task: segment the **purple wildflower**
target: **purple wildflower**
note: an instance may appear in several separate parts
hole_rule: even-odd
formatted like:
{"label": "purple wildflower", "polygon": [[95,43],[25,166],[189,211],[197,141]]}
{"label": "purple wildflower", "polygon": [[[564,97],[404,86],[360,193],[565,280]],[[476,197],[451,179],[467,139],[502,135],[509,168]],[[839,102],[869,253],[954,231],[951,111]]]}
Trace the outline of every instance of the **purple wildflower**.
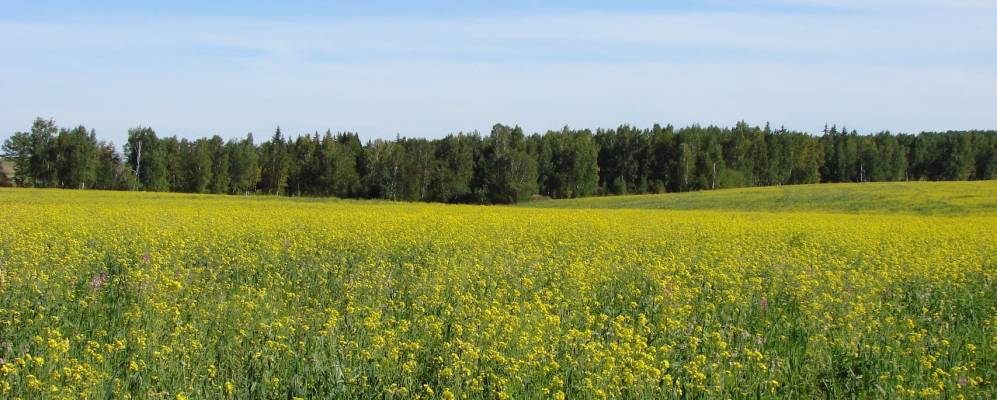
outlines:
{"label": "purple wildflower", "polygon": [[960,377],[958,381],[959,386],[961,387],[965,387],[968,383],[968,381],[966,377]]}
{"label": "purple wildflower", "polygon": [[763,297],[759,302],[759,306],[760,310],[764,313],[767,311],[769,304],[767,299]]}
{"label": "purple wildflower", "polygon": [[145,262],[149,262],[151,260],[151,256],[147,253],[143,255],[142,254],[141,260]]}
{"label": "purple wildflower", "polygon": [[92,277],[90,284],[94,290],[98,290],[108,281],[109,277],[106,271]]}

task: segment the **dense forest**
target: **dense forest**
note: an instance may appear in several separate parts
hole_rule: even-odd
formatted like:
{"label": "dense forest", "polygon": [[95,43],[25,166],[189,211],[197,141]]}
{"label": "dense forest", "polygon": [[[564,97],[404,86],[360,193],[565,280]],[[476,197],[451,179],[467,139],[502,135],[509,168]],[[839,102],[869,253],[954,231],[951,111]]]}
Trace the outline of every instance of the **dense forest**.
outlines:
{"label": "dense forest", "polygon": [[997,174],[997,131],[959,131],[894,134],[887,132],[866,135],[833,126],[818,135],[738,123],[733,128],[695,125],[677,129],[671,125],[640,129],[624,125],[615,129],[579,130],[567,129],[527,135],[520,128],[496,124],[487,136],[476,133],[457,133],[439,139],[403,138],[362,142],[356,133],[285,135],[278,128],[271,138],[257,145],[253,135],[227,141],[218,136],[193,140],[159,136],[148,126],[131,129],[122,155],[112,143],[97,140],[95,132],[84,127],[60,128],[53,121],[38,118],[29,132],[17,132],[3,143],[3,149],[16,172],[10,178],[0,170],[0,184],[28,187],[163,191],[202,193],[259,194],[474,203],[512,203],[536,196],[563,198],[608,194],[676,192],[750,186],[837,182],[994,179]]}

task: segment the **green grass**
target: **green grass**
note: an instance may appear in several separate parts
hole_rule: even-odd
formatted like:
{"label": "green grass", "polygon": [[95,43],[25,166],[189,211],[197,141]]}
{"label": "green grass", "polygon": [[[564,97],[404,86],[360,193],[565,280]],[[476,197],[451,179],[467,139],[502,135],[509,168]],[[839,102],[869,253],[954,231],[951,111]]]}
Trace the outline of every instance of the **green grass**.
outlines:
{"label": "green grass", "polygon": [[997,214],[997,181],[975,181],[971,182],[914,182],[825,184],[748,188],[682,193],[595,197],[572,199],[536,201],[522,204],[526,207],[559,208],[712,210],[747,211],[799,211],[845,213],[948,215]]}

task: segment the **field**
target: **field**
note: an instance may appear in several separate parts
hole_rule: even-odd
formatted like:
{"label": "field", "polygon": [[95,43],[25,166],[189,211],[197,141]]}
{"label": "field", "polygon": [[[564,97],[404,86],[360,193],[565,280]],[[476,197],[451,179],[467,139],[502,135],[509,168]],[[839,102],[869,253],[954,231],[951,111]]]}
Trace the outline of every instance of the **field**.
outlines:
{"label": "field", "polygon": [[635,398],[996,398],[997,382],[997,182],[803,186],[688,194],[553,201],[528,204],[575,209],[444,205],[253,197],[44,190],[0,189],[0,398],[285,399],[299,398],[580,399]]}
{"label": "field", "polygon": [[991,181],[964,181],[956,182],[878,183],[805,185],[733,189],[709,192],[695,192],[676,194],[597,197],[525,203],[526,206],[548,208],[626,208],[651,209],[753,211],[805,211],[812,212],[943,215],[997,214],[997,184]]}

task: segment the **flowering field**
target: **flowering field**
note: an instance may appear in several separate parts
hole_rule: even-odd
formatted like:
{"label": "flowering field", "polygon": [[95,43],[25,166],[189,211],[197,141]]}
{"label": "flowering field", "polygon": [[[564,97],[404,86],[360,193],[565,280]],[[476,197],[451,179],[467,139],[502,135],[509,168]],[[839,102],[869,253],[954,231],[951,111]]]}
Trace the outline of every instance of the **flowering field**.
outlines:
{"label": "flowering field", "polygon": [[0,398],[150,398],[154,399],[427,398],[518,399],[854,397],[891,398],[995,398],[997,389],[997,214],[985,208],[947,215],[869,213],[547,209],[132,193],[0,189]]}

